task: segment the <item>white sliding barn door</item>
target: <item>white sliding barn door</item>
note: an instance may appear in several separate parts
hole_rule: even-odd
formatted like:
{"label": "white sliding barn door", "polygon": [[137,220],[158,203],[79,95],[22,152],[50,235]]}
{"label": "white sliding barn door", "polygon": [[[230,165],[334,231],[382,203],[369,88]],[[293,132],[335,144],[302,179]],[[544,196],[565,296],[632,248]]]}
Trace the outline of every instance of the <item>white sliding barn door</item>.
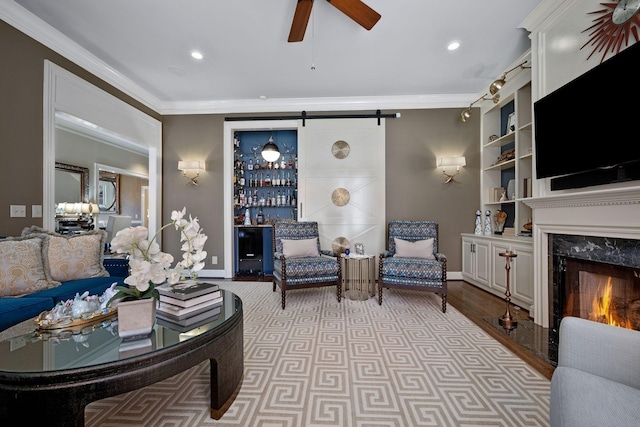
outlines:
{"label": "white sliding barn door", "polygon": [[354,243],[363,243],[366,254],[378,255],[385,247],[385,120],[374,118],[364,119],[307,119],[304,127],[300,121],[298,128],[298,148],[299,152],[298,215],[300,221],[318,221],[321,248],[338,250],[348,247],[355,253]]}

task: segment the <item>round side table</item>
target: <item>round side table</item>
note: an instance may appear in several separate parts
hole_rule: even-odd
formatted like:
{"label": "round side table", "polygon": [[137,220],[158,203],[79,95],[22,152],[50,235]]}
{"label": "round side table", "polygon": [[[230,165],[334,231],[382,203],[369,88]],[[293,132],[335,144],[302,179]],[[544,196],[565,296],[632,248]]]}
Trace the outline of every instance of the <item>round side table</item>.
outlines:
{"label": "round side table", "polygon": [[375,256],[371,255],[349,255],[341,254],[342,283],[342,288],[345,296],[352,300],[366,300],[375,295],[376,284],[375,279]]}

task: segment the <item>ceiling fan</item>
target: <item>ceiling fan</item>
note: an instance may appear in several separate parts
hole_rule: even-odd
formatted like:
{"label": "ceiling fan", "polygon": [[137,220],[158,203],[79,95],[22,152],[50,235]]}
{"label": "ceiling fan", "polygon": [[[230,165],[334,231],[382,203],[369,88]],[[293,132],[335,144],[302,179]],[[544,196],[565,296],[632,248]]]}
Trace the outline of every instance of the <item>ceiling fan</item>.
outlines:
{"label": "ceiling fan", "polygon": [[[363,27],[369,30],[376,24],[381,17],[381,15],[360,0],[326,0],[331,4]],[[314,0],[298,0],[295,11],[288,40],[288,42],[299,42],[303,40],[306,29],[311,12]]]}

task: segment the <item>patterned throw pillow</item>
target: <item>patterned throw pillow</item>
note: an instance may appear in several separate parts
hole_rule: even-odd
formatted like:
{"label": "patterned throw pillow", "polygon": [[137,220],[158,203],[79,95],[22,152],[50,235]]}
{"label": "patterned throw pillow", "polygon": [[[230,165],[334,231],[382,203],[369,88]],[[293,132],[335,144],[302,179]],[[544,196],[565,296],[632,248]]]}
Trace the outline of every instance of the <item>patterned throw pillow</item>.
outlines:
{"label": "patterned throw pillow", "polygon": [[0,296],[4,297],[9,296],[19,296],[32,293],[60,285],[60,283],[50,280],[43,265],[42,256],[42,238],[8,238],[4,240],[0,240]]}
{"label": "patterned throw pillow", "polygon": [[420,240],[413,242],[395,238],[396,252],[394,257],[413,258],[435,259],[433,252],[434,238],[424,239],[426,240]]}
{"label": "patterned throw pillow", "polygon": [[101,230],[89,231],[85,233],[69,236],[52,233],[38,227],[33,227],[23,230],[23,236],[37,236],[43,239],[42,257],[44,266],[48,271],[51,279],[62,282],[88,278],[110,276],[103,265],[103,256],[106,232]]}

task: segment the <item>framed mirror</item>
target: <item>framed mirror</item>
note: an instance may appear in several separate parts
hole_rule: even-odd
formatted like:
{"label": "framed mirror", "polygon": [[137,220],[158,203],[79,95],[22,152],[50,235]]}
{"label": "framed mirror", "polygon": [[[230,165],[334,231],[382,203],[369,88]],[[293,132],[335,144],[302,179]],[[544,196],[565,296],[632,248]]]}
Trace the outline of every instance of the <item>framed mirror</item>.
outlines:
{"label": "framed mirror", "polygon": [[54,202],[57,204],[63,202],[88,202],[89,198],[89,169],[87,168],[63,163],[55,162],[55,198]]}
{"label": "framed mirror", "polygon": [[117,173],[101,170],[100,169],[99,174],[97,197],[100,212],[107,213],[111,213],[120,214],[120,175]]}

